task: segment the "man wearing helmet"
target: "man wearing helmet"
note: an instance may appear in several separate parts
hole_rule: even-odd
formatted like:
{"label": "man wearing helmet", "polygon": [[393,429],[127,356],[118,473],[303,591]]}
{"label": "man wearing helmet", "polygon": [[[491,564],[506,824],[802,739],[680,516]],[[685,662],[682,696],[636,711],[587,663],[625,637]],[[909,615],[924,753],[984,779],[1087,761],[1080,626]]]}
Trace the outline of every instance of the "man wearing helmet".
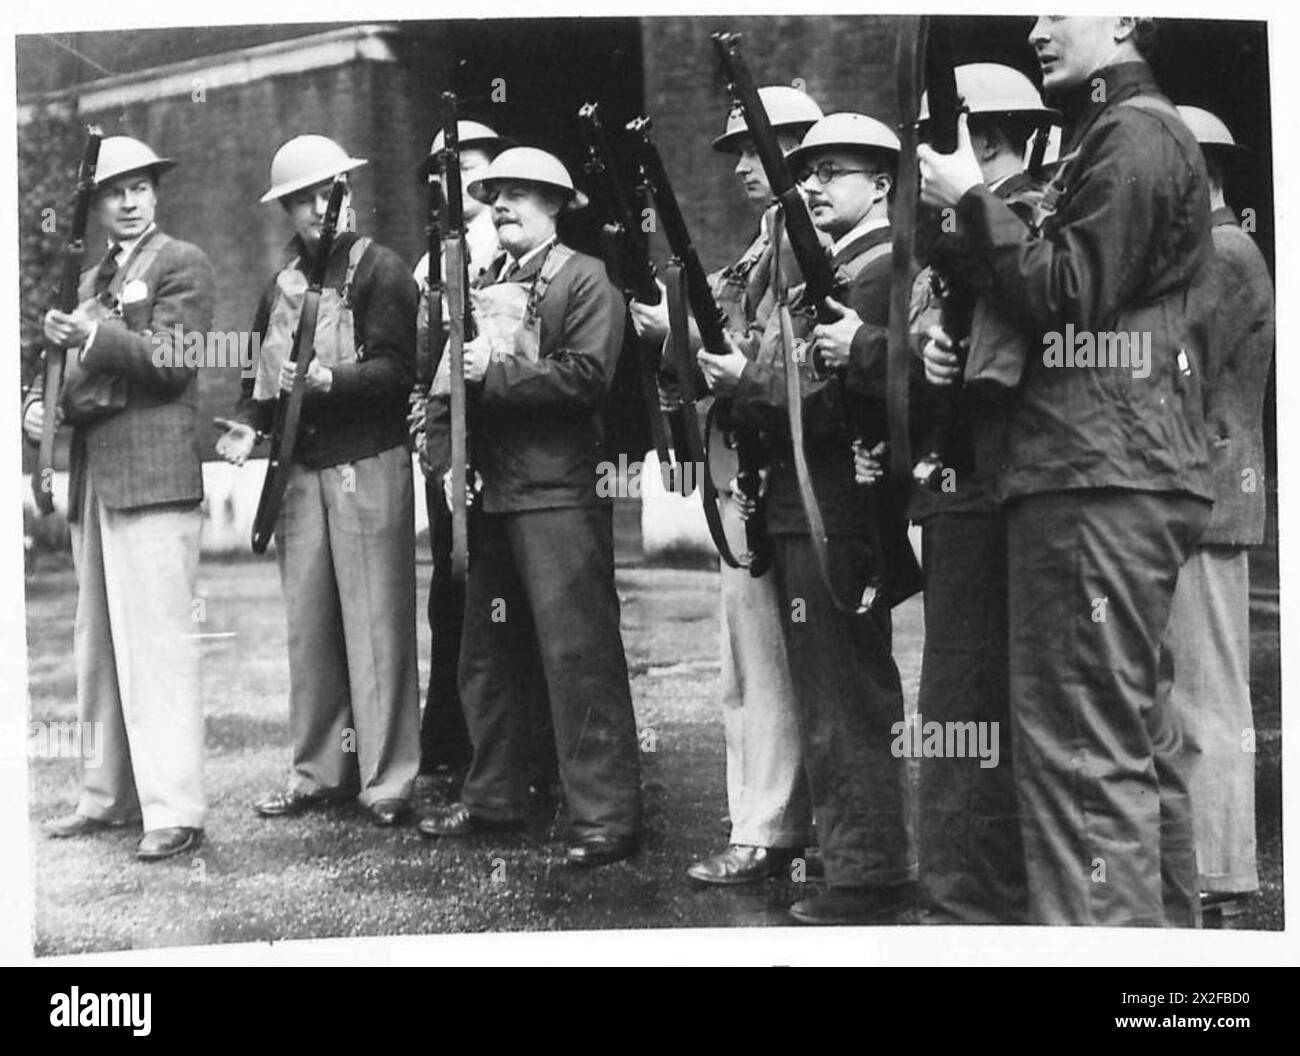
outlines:
{"label": "man wearing helmet", "polygon": [[[781,627],[783,616],[771,571],[758,578],[720,563],[720,603],[722,674],[720,694],[723,712],[730,836],[727,849],[690,865],[688,875],[697,882],[724,885],[753,882],[779,871],[813,841],[811,809],[798,734],[797,715]],[[736,262],[711,277],[714,295],[735,338],[752,351],[772,312],[772,194],[740,108],[733,108],[713,149],[736,157],[735,172],[749,201],[765,209],[758,234]],[[788,86],[765,86],[758,92],[784,152],[794,151],[804,133],[822,116],[819,106],[803,92]],[[709,441],[709,470],[719,494],[722,521],[735,552],[744,550],[744,526],[732,494],[738,463],[725,430],[714,420]],[[668,334],[667,299],[654,306],[631,302],[631,317],[640,337],[661,342]],[[782,253],[787,286],[798,284],[798,270],[787,243]]]}
{"label": "man wearing helmet", "polygon": [[[919,148],[923,196],[936,207],[954,209],[961,275],[1044,343],[1042,352],[1029,357],[1010,414],[999,492],[1007,501],[1009,657],[1015,775],[1026,858],[1031,922],[1090,925],[1195,926],[1200,923],[1192,817],[1179,751],[1181,722],[1168,703],[1170,656],[1161,648],[1180,567],[1209,520],[1211,496],[1201,390],[1201,340],[1194,328],[1189,297],[1211,255],[1207,178],[1196,141],[1156,85],[1146,62],[1154,26],[1144,18],[1042,16],[1029,33],[1043,72],[1044,91],[1065,116],[1062,157],[1039,211],[1042,226],[1032,231],[986,186],[963,121],[954,154]],[[1090,367],[1051,354],[1065,333],[1090,337],[1134,333],[1149,341],[1149,370],[1139,372],[1122,363]]]}
{"label": "man wearing helmet", "polygon": [[[790,906],[794,919],[811,924],[896,922],[906,917],[914,906],[916,865],[905,816],[902,760],[891,752],[895,724],[903,720],[900,678],[890,651],[890,615],[885,603],[864,612],[841,612],[819,570],[799,492],[788,422],[782,326],[778,310],[769,321],[754,361],[735,347],[726,355],[699,354],[699,364],[715,393],[732,397],[736,418],[768,431],[772,466],[767,499],[768,528],[775,546],[773,567],[792,682],[799,712],[803,751],[828,890]],[[876,495],[855,485],[850,442],[858,432],[884,433],[883,375],[890,282],[890,234],[888,205],[900,145],[886,125],[860,113],[837,113],[814,124],[790,159],[816,227],[830,239],[832,264],[847,280],[846,302],[870,328],[849,355],[816,364],[808,353],[809,307],[796,298],[800,341],[791,354],[800,371],[808,465],[830,540],[831,577],[838,590],[858,592],[875,577],[885,574],[868,540],[886,526]]]}
{"label": "man wearing helmet", "polygon": [[[418,716],[415,611],[413,485],[405,416],[413,375],[417,289],[404,262],[391,251],[345,229],[336,236],[328,259],[293,470],[274,532],[288,621],[292,774],[288,787],[261,797],[253,807],[263,817],[291,816],[313,807],[357,797],[380,827],[398,824],[407,813],[418,762]],[[271,162],[271,187],[260,200],[280,203],[295,232],[288,249],[289,261],[263,294],[251,327],[261,344],[255,377],[244,380],[239,406],[216,450],[238,466],[252,453],[257,433],[271,429],[277,397],[291,388],[295,366],[288,358],[301,309],[308,262],[316,251],[333,179],[365,165],[327,137],[307,134],[288,141]]]}
{"label": "man wearing helmet", "polygon": [[[1007,676],[1006,527],[993,484],[1001,461],[1006,405],[1031,351],[1030,337],[984,299],[978,299],[968,320],[964,382],[944,457],[947,468],[937,489],[916,488],[908,516],[922,526],[925,612],[925,644],[917,709],[925,722],[987,723],[1000,742],[998,766],[976,756],[926,758],[921,762],[919,792],[919,863],[930,923],[1022,923],[1027,909],[1025,870],[1011,760]],[[1030,134],[1044,135],[1052,116],[1027,76],[1008,66],[976,62],[955,68],[956,87],[970,118],[971,140],[986,186],[1028,225],[1041,192],[1040,180],[1023,169]],[[962,372],[948,335],[941,328],[930,268],[918,276],[919,330],[929,330],[925,358],[933,385],[948,388]],[[930,254],[942,271],[942,240]],[[928,100],[923,97],[921,121],[928,121]]]}
{"label": "man wearing helmet", "polygon": [[[600,261],[566,247],[556,236],[559,215],[587,204],[559,159],[533,147],[514,147],[501,153],[467,191],[489,205],[505,259],[490,284],[474,292],[480,334],[464,346],[465,385],[478,394],[470,446],[482,487],[469,491],[478,519],[468,579],[459,684],[475,754],[459,800],[421,821],[421,832],[434,838],[523,825],[528,808],[526,675],[518,658],[539,651],[551,710],[556,750],[572,833],[566,859],[575,866],[596,866],[628,857],[637,849],[642,821],[638,747],[614,581],[612,506],[596,490],[603,445],[602,412],[621,349],[625,307]],[[430,401],[430,460],[434,473],[450,488],[449,399],[437,394]]]}
{"label": "man wearing helmet", "polygon": [[[425,438],[426,393],[414,392],[411,417],[412,437],[426,477],[425,485],[432,563],[428,613],[432,641],[429,680],[420,733],[420,772],[446,782],[454,799],[472,755],[457,685],[457,670],[464,613],[464,586],[451,577],[451,515],[442,497],[441,482],[428,473]],[[500,252],[490,208],[467,192],[462,193],[470,283],[481,281]],[[486,172],[492,158],[510,143],[489,127],[476,121],[462,120],[457,122],[462,188]],[[421,349],[428,340],[428,256],[427,252],[413,271],[421,297],[416,339]],[[438,130],[420,173],[430,181],[438,178],[438,158],[443,149],[444,131]],[[442,348],[431,352],[435,361],[442,355]]]}
{"label": "man wearing helmet", "polygon": [[[167,858],[194,848],[201,839],[206,806],[201,773],[203,741],[198,643],[191,617],[197,577],[202,488],[197,419],[197,370],[184,366],[175,335],[205,335],[211,326],[215,281],[208,259],[197,247],[163,234],[155,223],[160,173],[175,164],[129,136],[105,138],[100,149],[93,208],[108,236],[108,250],[98,265],[81,276],[80,305],[73,313],[50,310],[43,327],[50,349],[67,349],[66,379],[57,411],[72,428],[68,516],[78,583],[74,647],[79,721],[99,741],[103,762],[82,770],[81,795],[74,813],[45,825],[50,837],[82,836],[142,819],[144,831],[136,852],[143,861]],[[38,439],[44,410],[39,384],[28,405],[24,424],[29,438]]]}
{"label": "man wearing helmet", "polygon": [[1175,659],[1172,703],[1184,722],[1184,745],[1196,835],[1199,884],[1208,923],[1224,923],[1258,887],[1255,840],[1255,755],[1244,747],[1243,738],[1253,725],[1249,680],[1250,643],[1248,549],[1264,542],[1266,465],[1262,430],[1264,401],[1274,342],[1273,291],[1265,259],[1224,199],[1225,176],[1244,152],[1219,117],[1199,108],[1179,106],[1179,112],[1201,146],[1209,176],[1214,259],[1204,287],[1195,296],[1206,326],[1206,418],[1215,506],[1204,535],[1180,571],[1166,639]]}

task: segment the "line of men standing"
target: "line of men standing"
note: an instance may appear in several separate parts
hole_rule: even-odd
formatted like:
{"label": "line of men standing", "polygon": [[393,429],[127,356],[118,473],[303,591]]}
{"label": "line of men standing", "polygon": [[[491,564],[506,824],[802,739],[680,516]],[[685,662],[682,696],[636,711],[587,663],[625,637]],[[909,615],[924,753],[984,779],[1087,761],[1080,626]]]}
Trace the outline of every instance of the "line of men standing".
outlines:
{"label": "line of men standing", "polygon": [[[931,921],[1198,925],[1202,892],[1229,896],[1254,889],[1252,755],[1232,749],[1248,726],[1245,548],[1260,542],[1263,490],[1240,486],[1245,469],[1263,476],[1260,412],[1272,344],[1271,291],[1259,252],[1235,225],[1221,193],[1231,137],[1213,115],[1173,109],[1145,63],[1150,19],[1040,17],[1029,36],[1065,126],[1060,157],[1046,186],[1024,171],[1028,137],[1049,112],[1029,80],[1009,68],[977,63],[957,71],[969,113],[953,155],[921,148],[922,195],[957,221],[933,246],[929,264],[978,291],[969,339],[958,345],[938,322],[927,271],[914,288],[918,393],[962,384],[953,489],[915,495],[910,518],[922,525],[927,633],[919,711],[938,721],[997,723],[1012,734],[1011,764],[985,769],[974,758],[924,760],[918,832],[910,831],[902,758],[891,747],[904,712],[887,605],[847,610],[819,570],[800,499],[789,420],[786,340],[794,336],[810,473],[825,511],[835,585],[892,581],[894,602],[915,589],[870,540],[901,537],[906,525],[883,497],[883,455],[860,437],[883,434],[891,232],[899,140],[867,114],[825,114],[803,93],[773,86],[760,94],[846,293],[831,323],[813,324],[776,210],[766,211],[753,244],[713,281],[729,320],[729,353],[696,355],[712,395],[727,405],[712,444],[729,533],[752,516],[725,453],[732,428],[759,429],[769,452],[765,499],[775,565],[763,578],[725,569],[720,590],[731,841],[687,872],[701,884],[741,884],[772,876],[817,843],[827,887],[790,908],[805,924],[911,921],[922,896]],[[331,247],[297,461],[275,537],[289,624],[291,781],[254,805],[273,818],[356,798],[383,827],[407,816],[417,775],[445,768],[452,801],[419,824],[439,839],[526,824],[531,790],[554,767],[568,812],[570,863],[600,866],[635,854],[642,835],[638,750],[614,584],[611,506],[596,494],[605,404],[629,314],[601,265],[558,239],[558,218],[586,203],[560,159],[465,121],[461,131],[470,271],[481,333],[464,347],[465,381],[475,397],[474,555],[464,592],[449,578],[449,409],[445,381],[411,401],[416,341],[427,340],[427,259],[412,274],[392,251],[348,230]],[[204,826],[196,643],[186,631],[197,559],[197,420],[193,369],[154,367],[152,335],[209,327],[213,276],[201,252],[156,231],[157,176],[172,164],[133,139],[106,141],[96,203],[111,240],[76,313],[48,313],[45,336],[91,377],[126,379],[127,401],[63,411],[74,430],[78,698],[83,720],[109,722],[110,787],[87,772],[76,812],[46,827],[50,836],[79,836],[144,815],[141,858],[170,857],[196,845]],[[366,165],[328,138],[300,135],[276,152],[264,202],[280,202],[295,234],[254,315],[263,355],[216,449],[241,465],[271,425],[275,397],[293,384],[288,357],[332,182]],[[434,565],[430,610],[435,656],[422,733],[416,684],[412,434],[427,478]],[[1052,367],[1038,353],[1043,336],[1066,328],[1151,334],[1150,372]],[[747,197],[771,196],[742,116],[732,113],[716,147],[732,154]],[[175,690],[162,714],[137,656],[163,628],[176,639]],[[631,322],[643,338],[665,334],[663,311],[633,302]],[[183,451],[186,461],[149,469],[143,450]],[[554,760],[538,763],[537,730],[549,717]],[[27,435],[40,431],[40,390],[25,405]],[[174,563],[134,548],[169,539]],[[159,447],[164,428],[186,441]]]}

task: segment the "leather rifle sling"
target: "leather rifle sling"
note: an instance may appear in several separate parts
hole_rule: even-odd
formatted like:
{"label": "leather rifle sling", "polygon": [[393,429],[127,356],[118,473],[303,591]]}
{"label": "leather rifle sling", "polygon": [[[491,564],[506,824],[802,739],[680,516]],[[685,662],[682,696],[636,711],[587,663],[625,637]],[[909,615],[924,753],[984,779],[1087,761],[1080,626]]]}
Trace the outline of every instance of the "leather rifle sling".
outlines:
{"label": "leather rifle sling", "polygon": [[721,558],[729,567],[738,568],[745,567],[730,548],[718,508],[718,495],[712,479],[702,439],[698,416],[695,405],[694,377],[687,317],[687,296],[683,269],[678,261],[671,261],[664,270],[669,318],[669,339],[679,384],[683,390],[683,408],[687,411],[684,433],[687,449],[687,460],[699,475],[702,503],[709,534]]}
{"label": "leather rifle sling", "polygon": [[[862,614],[869,611],[870,603],[856,605],[845,602],[836,591],[830,572],[829,541],[809,470],[805,446],[801,383],[788,298],[778,252],[774,254],[772,276],[775,310],[778,316],[782,359],[784,364],[789,426],[798,487],[814,553],[823,582],[833,603],[840,611],[850,614]],[[774,225],[773,244],[779,246],[784,219],[778,213]]]}

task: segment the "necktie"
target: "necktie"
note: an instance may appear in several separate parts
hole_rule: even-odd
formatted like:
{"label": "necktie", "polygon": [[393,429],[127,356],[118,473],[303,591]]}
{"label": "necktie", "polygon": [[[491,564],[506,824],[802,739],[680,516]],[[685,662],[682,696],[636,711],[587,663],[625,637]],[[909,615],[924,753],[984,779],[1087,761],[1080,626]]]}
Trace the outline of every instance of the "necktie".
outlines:
{"label": "necktie", "polygon": [[119,265],[118,260],[121,253],[121,245],[114,245],[106,254],[95,275],[94,288],[95,297],[103,298],[117,273]]}
{"label": "necktie", "polygon": [[499,282],[503,282],[510,281],[519,269],[519,262],[513,258],[507,258],[506,264],[500,275]]}

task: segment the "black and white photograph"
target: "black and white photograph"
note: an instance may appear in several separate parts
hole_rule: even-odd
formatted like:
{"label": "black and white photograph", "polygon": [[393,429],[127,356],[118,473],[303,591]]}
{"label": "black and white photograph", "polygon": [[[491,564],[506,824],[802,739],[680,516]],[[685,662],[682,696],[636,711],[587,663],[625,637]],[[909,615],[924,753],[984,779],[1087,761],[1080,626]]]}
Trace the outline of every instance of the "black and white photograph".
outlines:
{"label": "black and white photograph", "polygon": [[407,4],[391,9],[238,6],[206,26],[200,8],[31,12],[14,23],[11,273],[8,603],[1,651],[14,693],[6,728],[6,954],[34,964],[478,963],[507,963],[806,964],[1297,963],[1285,899],[1279,477],[1288,470],[1276,348],[1283,135],[1291,137],[1276,18],[1220,5],[1214,17],[853,10],[506,8],[494,13]]}

